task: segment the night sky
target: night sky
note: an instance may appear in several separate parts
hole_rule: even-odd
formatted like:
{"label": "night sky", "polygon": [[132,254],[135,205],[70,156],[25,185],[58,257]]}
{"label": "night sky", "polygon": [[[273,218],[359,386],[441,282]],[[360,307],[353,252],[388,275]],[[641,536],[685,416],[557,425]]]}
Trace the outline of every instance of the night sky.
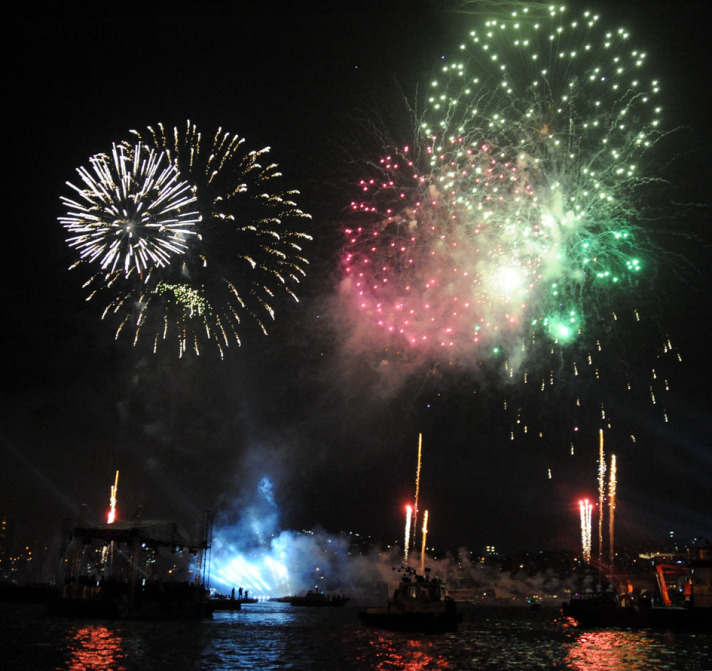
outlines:
{"label": "night sky", "polygon": [[[127,518],[140,504],[148,517],[176,517],[188,524],[208,509],[234,518],[259,495],[259,482],[271,479],[281,528],[360,532],[390,542],[402,537],[403,506],[413,495],[419,432],[423,434],[421,508],[430,510],[430,544],[443,551],[492,544],[504,550],[579,548],[578,498],[597,496],[598,418],[594,412],[582,426],[570,455],[569,418],[552,406],[540,409],[548,440],[509,440],[498,391],[464,373],[435,367],[414,372],[399,363],[393,376],[382,373],[382,353],[353,348],[333,296],[338,279],[344,213],[354,193],[353,159],[379,158],[379,132],[407,142],[410,121],[404,103],[464,38],[470,18],[448,10],[448,2],[264,3],[150,3],[152,10],[121,3],[114,9],[65,9],[9,16],[3,40],[4,239],[0,429],[0,512],[12,523],[17,539],[53,539],[84,502],[95,522],[104,519],[115,470],[120,469],[119,514]],[[244,137],[254,149],[269,145],[286,184],[301,191],[299,205],[312,214],[309,276],[298,291],[301,303],[280,299],[269,337],[246,325],[241,348],[231,347],[222,362],[213,350],[180,359],[167,349],[155,356],[121,338],[115,342],[113,325],[99,319],[98,306],[84,300],[58,218],[63,213],[59,197],[88,158],[150,124],[182,125],[187,118],[209,131],[220,126]],[[665,88],[665,124],[680,129],[659,160],[678,181],[663,197],[664,227],[677,233],[660,258],[653,293],[641,300],[655,304],[662,326],[681,353],[683,362],[671,369],[665,424],[657,407],[625,401],[615,408],[626,416],[606,432],[606,450],[618,458],[617,537],[621,542],[663,538],[672,529],[681,537],[712,538],[712,424],[709,411],[710,241],[711,139],[708,104],[711,11],[706,1],[676,3],[608,2],[595,4],[612,24],[624,23],[647,50]],[[678,209],[672,202],[708,204]],[[650,362],[626,361],[647,371]]]}

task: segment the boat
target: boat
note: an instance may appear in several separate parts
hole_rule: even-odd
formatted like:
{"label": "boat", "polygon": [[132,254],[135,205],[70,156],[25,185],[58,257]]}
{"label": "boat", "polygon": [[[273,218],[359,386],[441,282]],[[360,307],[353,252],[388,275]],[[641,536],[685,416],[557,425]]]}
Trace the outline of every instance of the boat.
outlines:
{"label": "boat", "polygon": [[535,611],[541,610],[542,606],[542,602],[540,597],[536,596],[532,596],[527,600],[530,610]]}
{"label": "boat", "polygon": [[214,607],[205,583],[206,553],[209,548],[208,540],[191,541],[175,521],[137,519],[90,526],[79,524],[70,534],[66,555],[64,581],[56,595],[46,602],[50,615],[111,619],[146,618],[155,619],[201,618],[212,615]]}
{"label": "boat", "polygon": [[669,553],[649,553],[639,555],[643,559],[651,560],[654,571],[655,586],[634,596],[630,585],[623,586],[621,582],[612,580],[608,587],[574,594],[562,610],[564,615],[573,618],[579,626],[588,627],[622,626],[648,628],[668,628],[712,630],[712,547],[695,548],[692,556]]}
{"label": "boat", "polygon": [[655,568],[656,586],[651,598],[641,598],[638,602],[639,618],[643,626],[653,627],[712,630],[712,546],[698,547],[690,554],[661,554],[651,553],[639,556],[651,560]]}
{"label": "boat", "polygon": [[288,601],[292,606],[309,607],[343,607],[350,599],[343,595],[330,595],[310,590],[305,595],[288,597]]}
{"label": "boat", "polygon": [[241,610],[242,604],[241,600],[237,599],[233,596],[229,597],[219,594],[211,597],[210,602],[214,611],[236,611]]}
{"label": "boat", "polygon": [[401,567],[401,577],[392,597],[386,605],[367,608],[359,613],[360,620],[363,625],[389,630],[428,633],[456,632],[462,617],[458,612],[455,601],[446,595],[445,584],[437,578],[430,577],[430,570],[425,568],[424,575],[419,575],[412,567]]}
{"label": "boat", "polygon": [[573,618],[580,627],[612,626],[632,626],[638,620],[638,610],[622,602],[617,592],[606,589],[575,592],[571,597],[568,603],[563,604],[562,612],[564,616]]}

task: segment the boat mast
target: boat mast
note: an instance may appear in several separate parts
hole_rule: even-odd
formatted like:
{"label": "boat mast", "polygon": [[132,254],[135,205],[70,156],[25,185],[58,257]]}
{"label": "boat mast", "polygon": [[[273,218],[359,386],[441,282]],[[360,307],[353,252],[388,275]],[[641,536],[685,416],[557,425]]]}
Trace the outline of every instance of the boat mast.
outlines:
{"label": "boat mast", "polygon": [[205,510],[204,515],[204,521],[201,554],[201,586],[209,590],[210,588],[210,572],[211,552],[213,528],[213,518],[210,510]]}

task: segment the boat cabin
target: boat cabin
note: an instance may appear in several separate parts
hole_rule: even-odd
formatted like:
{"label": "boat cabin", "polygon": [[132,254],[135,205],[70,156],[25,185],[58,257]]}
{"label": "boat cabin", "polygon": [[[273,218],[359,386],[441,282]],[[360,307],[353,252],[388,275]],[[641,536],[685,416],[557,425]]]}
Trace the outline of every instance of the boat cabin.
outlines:
{"label": "boat cabin", "polygon": [[394,597],[394,601],[411,601],[430,602],[445,601],[445,586],[439,579],[426,579],[421,576],[417,576],[415,580],[405,577],[401,582],[395,592]]}

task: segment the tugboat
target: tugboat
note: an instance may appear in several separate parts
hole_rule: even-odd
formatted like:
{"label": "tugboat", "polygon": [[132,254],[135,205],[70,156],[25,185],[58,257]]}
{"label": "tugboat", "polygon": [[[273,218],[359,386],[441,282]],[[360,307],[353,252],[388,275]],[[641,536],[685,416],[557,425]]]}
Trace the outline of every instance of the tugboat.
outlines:
{"label": "tugboat", "polygon": [[455,601],[446,595],[445,586],[441,580],[430,577],[430,569],[424,569],[424,575],[418,575],[414,568],[405,566],[400,569],[401,577],[392,599],[384,606],[367,608],[359,613],[360,622],[365,625],[388,630],[429,633],[456,633],[462,617],[457,610]]}
{"label": "tugboat", "polygon": [[642,553],[639,558],[650,560],[654,569],[655,583],[654,589],[645,590],[635,599],[631,598],[630,591],[613,579],[604,590],[576,592],[562,609],[563,614],[572,618],[582,627],[603,627],[616,626],[712,630],[712,547],[696,548],[692,554],[677,555],[673,553]]}
{"label": "tugboat", "polygon": [[562,605],[562,615],[573,618],[580,627],[614,626],[632,626],[638,621],[638,610],[624,602],[616,591],[604,590],[602,591],[583,591],[574,593],[568,603]]}
{"label": "tugboat", "polygon": [[662,555],[651,553],[640,557],[652,560],[655,568],[656,586],[655,595],[652,600],[646,599],[639,601],[638,609],[641,622],[644,626],[687,629],[712,630],[712,546],[697,547],[690,555]]}
{"label": "tugboat", "polygon": [[362,624],[383,629],[425,633],[455,633],[463,615],[457,611],[456,602],[447,595],[444,583],[439,579],[430,577],[430,569],[425,567],[426,553],[426,541],[428,530],[428,510],[424,512],[422,531],[422,546],[420,560],[420,575],[408,563],[408,553],[410,545],[411,531],[417,530],[418,502],[422,447],[422,434],[419,434],[419,439],[414,506],[406,505],[406,517],[403,564],[399,570],[401,574],[400,580],[391,600],[384,606],[370,607],[360,612],[359,617]]}

